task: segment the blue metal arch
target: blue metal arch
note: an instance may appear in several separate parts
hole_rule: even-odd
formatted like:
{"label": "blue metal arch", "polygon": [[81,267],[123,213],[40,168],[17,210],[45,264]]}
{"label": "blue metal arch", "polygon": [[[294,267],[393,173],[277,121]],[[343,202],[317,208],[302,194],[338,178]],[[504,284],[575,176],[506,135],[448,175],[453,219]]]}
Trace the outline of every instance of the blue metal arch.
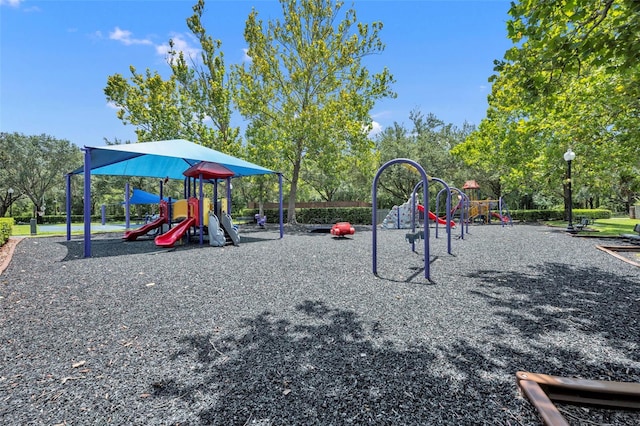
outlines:
{"label": "blue metal arch", "polygon": [[[373,274],[377,275],[377,186],[380,176],[385,169],[392,165],[402,163],[412,165],[421,175],[422,179],[425,183],[423,186],[423,196],[425,205],[425,209],[429,210],[428,199],[428,178],[427,174],[420,164],[412,160],[404,158],[399,158],[389,161],[381,166],[375,175],[372,186],[372,228],[373,232],[372,237],[372,266]],[[424,263],[425,278],[430,281],[430,263],[429,240],[429,228],[425,226],[424,249],[424,254],[425,258]]]}

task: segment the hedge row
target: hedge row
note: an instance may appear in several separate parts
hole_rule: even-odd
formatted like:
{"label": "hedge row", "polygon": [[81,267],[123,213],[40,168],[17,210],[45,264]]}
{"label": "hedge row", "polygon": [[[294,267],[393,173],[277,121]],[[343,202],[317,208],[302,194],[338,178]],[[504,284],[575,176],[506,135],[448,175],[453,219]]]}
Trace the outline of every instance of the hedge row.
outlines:
{"label": "hedge row", "polygon": [[[302,208],[296,209],[296,218],[299,223],[316,224],[330,224],[342,221],[349,222],[353,224],[371,225],[372,211],[370,207],[337,207],[335,208]],[[512,219],[516,221],[531,222],[553,220],[564,220],[564,211],[560,209],[553,210],[514,210],[509,212]],[[586,217],[592,219],[610,218],[612,214],[611,210],[599,209],[573,209],[573,218]],[[66,215],[48,215],[40,218],[44,224],[53,224],[66,223]],[[265,209],[264,213],[267,217],[267,222],[274,223],[278,222],[279,209]],[[258,209],[244,209],[232,215],[236,217],[248,217],[252,218],[258,213]],[[107,216],[107,222],[124,222],[125,216]],[[31,216],[15,217],[16,223],[30,223]],[[72,215],[71,219],[72,223],[82,223],[84,219],[83,215]],[[92,222],[101,222],[101,215],[92,215]],[[287,208],[282,212],[286,221]],[[378,219],[384,219],[379,212]],[[132,215],[131,220],[137,220]]]}
{"label": "hedge row", "polygon": [[[355,224],[371,225],[372,211],[370,207],[351,207],[349,208],[304,208],[296,209],[296,219],[298,223],[315,224],[330,224],[343,221]],[[265,209],[264,213],[267,217],[267,222],[274,223],[278,223],[279,213],[279,209]],[[252,217],[259,212],[257,209],[244,209],[241,214],[243,216]],[[283,213],[285,222],[288,215],[288,209],[284,208]]]}
{"label": "hedge row", "polygon": [[14,222],[14,218],[0,218],[0,246],[4,245],[8,240],[12,233],[12,229]]}
{"label": "hedge row", "polygon": [[[555,209],[551,210],[518,210],[508,211],[513,221],[517,221],[530,222],[556,220],[565,220],[565,212],[561,209]],[[575,219],[583,217],[595,220],[598,219],[606,219],[611,218],[612,214],[611,210],[601,209],[573,209],[573,218]]]}
{"label": "hedge row", "polygon": [[[342,221],[346,221],[353,224],[370,225],[372,217],[372,212],[371,208],[365,207],[357,208],[320,208],[296,209],[296,218],[298,223],[318,224],[330,224]],[[560,209],[554,210],[516,210],[508,212],[514,221],[532,222],[554,220],[564,220],[564,210]],[[599,219],[610,218],[612,214],[611,210],[599,209],[573,209],[573,215],[574,219],[582,217],[593,219]],[[278,222],[279,211],[276,209],[265,209],[264,213],[267,217],[267,222],[273,223]],[[259,211],[256,209],[244,209],[241,213],[242,216],[252,217]],[[287,213],[287,209],[284,209],[283,215],[286,221]]]}

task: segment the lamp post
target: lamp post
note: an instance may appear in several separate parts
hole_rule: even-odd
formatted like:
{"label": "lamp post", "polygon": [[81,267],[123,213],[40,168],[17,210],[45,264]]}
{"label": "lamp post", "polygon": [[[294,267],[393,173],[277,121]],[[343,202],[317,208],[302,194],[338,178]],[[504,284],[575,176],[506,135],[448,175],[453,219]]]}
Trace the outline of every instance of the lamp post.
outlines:
{"label": "lamp post", "polygon": [[9,197],[10,213],[10,217],[14,217],[12,215],[12,198],[14,191],[14,189],[12,188],[10,188],[7,190]]}
{"label": "lamp post", "polygon": [[567,163],[567,171],[568,197],[568,221],[567,232],[574,232],[574,229],[572,221],[572,188],[571,167],[571,163],[575,158],[576,154],[569,148],[564,154],[564,159]]}

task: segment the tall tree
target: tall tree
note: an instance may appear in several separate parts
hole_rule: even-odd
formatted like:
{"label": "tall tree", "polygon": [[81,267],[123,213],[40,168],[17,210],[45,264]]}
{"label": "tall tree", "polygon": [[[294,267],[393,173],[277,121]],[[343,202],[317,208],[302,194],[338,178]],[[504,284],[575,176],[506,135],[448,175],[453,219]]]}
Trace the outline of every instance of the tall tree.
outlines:
{"label": "tall tree", "polygon": [[[487,117],[467,142],[454,150],[470,163],[500,170],[505,187],[516,188],[532,184],[537,191],[557,194],[567,202],[565,167],[561,154],[570,146],[577,154],[573,186],[576,192],[606,194],[616,182],[639,171],[638,156],[640,133],[637,123],[640,116],[640,64],[637,59],[640,52],[640,3],[632,0],[583,0],[543,1],[524,0],[512,4],[509,12],[512,18],[507,25],[508,35],[515,44],[496,65]],[[559,190],[559,182],[564,182],[564,191]]]}
{"label": "tall tree", "polygon": [[[183,51],[176,51],[174,43],[170,41],[170,63],[173,74],[179,83],[178,90],[193,108],[196,121],[195,131],[204,145],[231,153],[237,152],[240,148],[239,128],[231,126],[231,97],[232,93],[224,62],[224,55],[221,49],[222,44],[220,40],[214,40],[206,31],[202,23],[202,15],[205,9],[205,0],[199,0],[193,7],[194,14],[186,20],[188,27],[201,44],[200,61],[185,57]],[[209,121],[212,123],[212,127],[203,125]]]}
{"label": "tall tree", "polygon": [[[465,123],[462,128],[446,123],[431,113],[425,115],[418,110],[413,110],[408,114],[413,127],[409,130],[403,125],[396,123],[382,132],[377,139],[377,145],[380,155],[380,161],[385,162],[399,157],[410,158],[420,164],[430,176],[437,177],[452,185],[465,178],[460,172],[460,167],[449,152],[467,137],[474,128]],[[421,177],[412,167],[395,167],[386,172],[381,179],[380,186],[383,190],[392,195],[394,200],[406,200]]]}
{"label": "tall tree", "polygon": [[188,101],[182,102],[177,87],[176,78],[172,75],[168,80],[164,80],[158,72],[147,69],[144,74],[138,73],[134,66],[130,66],[131,78],[129,82],[122,74],[115,74],[108,77],[104,92],[108,101],[118,107],[117,116],[125,125],[129,124],[133,125],[139,142],[180,138],[190,138],[190,125],[193,120],[193,111]]}
{"label": "tall tree", "polygon": [[269,150],[277,153],[280,169],[290,177],[288,221],[295,222],[295,202],[305,158],[318,158],[327,152],[333,156],[327,171],[339,169],[338,159],[371,151],[374,145],[366,139],[371,123],[370,112],[376,99],[395,96],[390,87],[394,79],[386,68],[372,75],[362,63],[366,56],[383,52],[384,46],[379,37],[383,23],[364,24],[357,21],[355,9],[342,12],[343,3],[329,0],[280,0],[283,13],[282,20],[274,20],[265,25],[258,17],[258,12],[253,10],[247,20],[244,34],[248,47],[247,55],[251,58],[250,62],[233,68],[237,91],[235,98],[239,111],[250,123],[252,128],[269,127],[270,138],[249,141],[260,146],[260,150]]}
{"label": "tall tree", "polygon": [[182,51],[176,50],[173,40],[169,41],[170,51],[167,59],[172,72],[167,81],[156,71],[146,70],[144,74],[138,73],[134,67],[130,67],[131,77],[129,81],[119,73],[109,76],[104,91],[108,101],[112,102],[119,108],[117,114],[124,123],[136,126],[136,132],[139,141],[144,141],[183,138],[231,154],[236,154],[240,148],[239,128],[230,126],[231,111],[230,107],[231,95],[221,48],[221,42],[212,38],[202,25],[201,19],[205,6],[204,0],[199,0],[193,7],[194,14],[187,19],[187,25],[200,43],[201,49],[199,58],[186,57]]}
{"label": "tall tree", "polygon": [[[68,172],[81,163],[82,159],[80,149],[67,140],[59,140],[47,135],[29,136],[18,133],[0,133],[0,167],[2,179],[6,186],[15,189],[14,198],[17,194],[28,198],[34,203],[34,213],[37,217],[39,211],[44,213],[47,198],[51,199],[52,192],[63,183],[63,173]],[[0,215],[5,215],[3,210]]]}

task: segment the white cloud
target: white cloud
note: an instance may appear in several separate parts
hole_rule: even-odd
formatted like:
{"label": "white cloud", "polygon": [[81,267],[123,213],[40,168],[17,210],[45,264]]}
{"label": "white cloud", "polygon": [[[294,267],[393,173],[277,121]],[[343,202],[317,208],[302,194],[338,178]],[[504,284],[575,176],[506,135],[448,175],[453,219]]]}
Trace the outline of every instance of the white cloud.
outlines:
{"label": "white cloud", "polygon": [[109,38],[113,40],[119,41],[128,46],[138,44],[146,45],[150,45],[153,43],[147,39],[138,39],[132,38],[132,33],[129,31],[120,29],[119,27],[115,27],[114,31],[109,33]]}
{"label": "white cloud", "polygon": [[0,0],[0,6],[5,5],[13,7],[17,7],[21,4],[23,0]]}
{"label": "white cloud", "polygon": [[372,121],[371,125],[371,129],[369,132],[368,137],[371,138],[372,138],[383,131],[382,125],[379,123],[375,121]]}
{"label": "white cloud", "polygon": [[252,60],[252,59],[248,54],[248,48],[243,48],[243,62],[251,62]]}
{"label": "white cloud", "polygon": [[[184,38],[184,35],[176,34],[171,38],[173,42],[174,46],[173,47],[176,52],[182,52],[186,60],[187,58],[187,63],[191,63],[191,61],[196,61],[200,52],[199,48],[191,46],[188,40]],[[167,56],[170,49],[170,47],[168,43],[160,45],[156,45],[156,53],[163,56]]]}

